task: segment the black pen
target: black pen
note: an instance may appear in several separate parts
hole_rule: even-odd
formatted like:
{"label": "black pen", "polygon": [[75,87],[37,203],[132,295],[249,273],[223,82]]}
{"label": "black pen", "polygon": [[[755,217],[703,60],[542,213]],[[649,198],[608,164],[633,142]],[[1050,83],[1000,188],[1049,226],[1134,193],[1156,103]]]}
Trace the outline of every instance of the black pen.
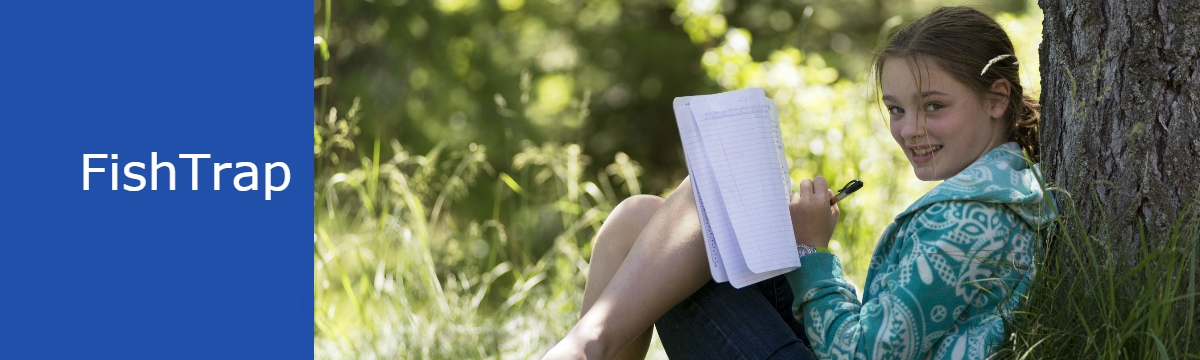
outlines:
{"label": "black pen", "polygon": [[862,188],[863,182],[859,180],[855,179],[846,184],[831,200],[831,205],[833,205],[847,196]]}

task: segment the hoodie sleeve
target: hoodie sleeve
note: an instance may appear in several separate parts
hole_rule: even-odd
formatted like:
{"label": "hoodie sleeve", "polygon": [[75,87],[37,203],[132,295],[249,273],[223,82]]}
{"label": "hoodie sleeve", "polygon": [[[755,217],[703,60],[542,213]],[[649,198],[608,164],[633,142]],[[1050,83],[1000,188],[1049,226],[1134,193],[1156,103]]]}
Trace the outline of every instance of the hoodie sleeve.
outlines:
{"label": "hoodie sleeve", "polygon": [[823,359],[855,359],[866,358],[911,359],[922,358],[948,331],[962,312],[969,308],[979,295],[979,282],[993,276],[993,260],[1001,258],[1008,242],[1007,226],[995,222],[995,211],[1004,211],[993,205],[966,201],[949,201],[934,204],[910,217],[896,234],[895,245],[879,268],[878,279],[871,280],[869,301],[860,304],[851,286],[844,278],[840,260],[832,254],[818,253],[804,257],[802,267],[786,275],[796,295],[792,313],[805,326],[816,355]]}

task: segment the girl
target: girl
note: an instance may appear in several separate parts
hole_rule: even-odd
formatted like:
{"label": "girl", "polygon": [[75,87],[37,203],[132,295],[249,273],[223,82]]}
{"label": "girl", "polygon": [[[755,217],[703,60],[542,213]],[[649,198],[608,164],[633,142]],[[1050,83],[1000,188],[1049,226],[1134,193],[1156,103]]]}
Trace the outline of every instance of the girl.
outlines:
{"label": "girl", "polygon": [[1004,316],[1017,306],[1031,280],[1039,233],[1055,216],[1052,200],[1042,189],[1022,150],[1037,161],[1036,133],[1039,104],[1022,92],[1013,47],[1005,31],[991,18],[969,7],[940,8],[904,28],[876,55],[874,69],[889,116],[892,137],[903,150],[921,181],[946,180],[899,214],[883,234],[872,257],[861,303],[843,276],[839,258],[829,253],[802,250],[827,246],[839,216],[837,205],[829,206],[831,191],[823,177],[803,181],[788,204],[803,266],[787,274],[740,290],[711,281],[689,180],[685,180],[667,200],[640,195],[620,203],[596,236],[581,320],[546,358],[643,358],[655,323],[668,354],[674,358],[813,358],[928,358],[984,358],[1002,341]]}

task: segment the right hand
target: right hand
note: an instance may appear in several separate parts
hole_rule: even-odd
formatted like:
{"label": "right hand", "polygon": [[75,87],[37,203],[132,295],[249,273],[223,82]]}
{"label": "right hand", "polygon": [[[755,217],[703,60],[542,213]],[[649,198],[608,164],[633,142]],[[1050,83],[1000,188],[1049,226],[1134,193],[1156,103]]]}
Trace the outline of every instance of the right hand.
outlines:
{"label": "right hand", "polygon": [[840,215],[840,211],[836,205],[829,205],[834,192],[829,189],[827,181],[820,175],[811,180],[805,179],[800,182],[799,190],[793,194],[789,202],[789,207],[796,243],[808,245],[821,248],[828,247],[832,234]]}

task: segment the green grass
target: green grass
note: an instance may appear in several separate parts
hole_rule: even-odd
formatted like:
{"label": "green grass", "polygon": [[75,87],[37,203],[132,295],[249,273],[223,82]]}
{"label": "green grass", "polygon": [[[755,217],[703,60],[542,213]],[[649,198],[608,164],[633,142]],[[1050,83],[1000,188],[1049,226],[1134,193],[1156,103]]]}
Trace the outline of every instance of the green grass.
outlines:
{"label": "green grass", "polygon": [[[379,159],[378,143],[361,167],[317,179],[314,207],[314,349],[316,358],[527,358],[537,356],[554,344],[577,319],[587,267],[587,242],[618,200],[618,190],[625,194],[639,187],[635,177],[626,180],[620,174],[637,173],[636,164],[628,161],[613,163],[614,176],[603,173],[588,181],[581,172],[586,161],[576,145],[527,147],[516,157],[516,176],[501,173],[479,180],[489,167],[482,146],[447,154],[439,147],[424,155],[411,155],[393,142],[393,159]],[[451,214],[453,207],[478,180],[497,188],[492,220],[466,222]],[[549,230],[558,234],[543,245],[530,240]],[[611,181],[620,179],[623,189],[612,189]]]}
{"label": "green grass", "polygon": [[[1185,207],[1170,229],[1148,229],[1138,226],[1140,241],[1098,234],[1089,229],[1071,204],[1070,194],[1058,192],[1067,199],[1062,215],[1046,238],[1047,251],[1042,259],[1024,308],[1016,312],[1007,327],[1008,338],[997,358],[1043,359],[1171,359],[1200,358],[1200,321],[1197,294],[1197,253],[1200,243],[1200,208],[1196,200]],[[1101,219],[1107,221],[1132,221],[1128,219]]]}
{"label": "green grass", "polygon": [[[555,343],[577,319],[587,272],[588,241],[619,199],[638,192],[637,165],[625,158],[594,176],[584,176],[581,169],[587,160],[575,145],[527,145],[514,159],[515,174],[489,174],[482,147],[448,153],[440,147],[423,155],[412,155],[393,142],[393,159],[380,159],[377,144],[360,167],[318,179],[314,204],[314,355],[318,358],[393,358],[436,359],[537,357]],[[1141,229],[1143,238],[1158,239],[1134,246],[1088,233],[1080,217],[1068,206],[1046,239],[1046,249],[1024,307],[1013,314],[999,358],[1150,358],[1173,359],[1200,357],[1200,336],[1196,294],[1197,244],[1200,239],[1200,206],[1189,204],[1171,229]],[[452,206],[469,196],[469,186],[495,186],[493,219],[466,222],[453,215]],[[547,233],[555,234],[543,245],[535,240]],[[651,356],[662,357],[660,347]]]}
{"label": "green grass", "polygon": [[[314,357],[319,358],[389,358],[436,359],[537,357],[555,343],[577,319],[590,256],[588,242],[618,201],[640,191],[638,164],[622,156],[597,174],[583,174],[589,160],[577,145],[524,144],[511,163],[514,174],[498,173],[486,161],[486,149],[478,145],[451,152],[439,146],[423,155],[410,154],[397,142],[390,143],[392,158],[382,159],[378,140],[357,167],[344,171],[333,163],[334,153],[351,154],[352,143],[335,138],[353,135],[354,110],[345,116],[315,130],[329,146],[317,152],[318,172],[314,194]],[[1196,295],[1200,208],[1195,200],[1185,208],[1171,229],[1140,229],[1143,243],[1091,234],[1071,205],[1070,195],[1057,190],[1067,206],[1045,240],[1045,251],[1024,305],[1008,322],[1008,336],[996,358],[1085,358],[1108,359],[1143,358],[1200,358],[1200,315]],[[490,219],[471,220],[454,209],[471,196],[469,188],[494,187]],[[662,357],[661,347],[655,346],[651,357]]]}
{"label": "green grass", "polygon": [[[623,198],[640,192],[638,164],[621,155],[597,174],[584,174],[588,159],[577,145],[523,143],[510,165],[513,174],[497,172],[486,161],[486,149],[479,145],[451,152],[441,146],[421,155],[410,154],[397,142],[390,143],[392,158],[382,159],[379,140],[368,150],[354,149],[351,141],[338,141],[354,135],[354,110],[342,118],[316,126],[318,174],[314,195],[314,357],[319,358],[403,358],[407,359],[532,358],[548,350],[577,320],[588,267],[589,241],[614,206]],[[1171,229],[1140,229],[1143,243],[1091,234],[1071,205],[1070,195],[1057,191],[1067,206],[1045,240],[1045,250],[1023,308],[1017,310],[1007,326],[1008,336],[996,358],[1159,358],[1163,359],[1200,358],[1200,335],[1196,293],[1200,208],[1195,200],[1185,208]],[[490,219],[474,220],[455,209],[457,204],[481,204],[468,190],[492,187]],[[360,165],[344,171],[347,160],[335,165],[336,153],[346,160],[357,152]],[[845,241],[853,246],[872,246],[875,234],[870,239]],[[655,347],[651,357],[662,357],[661,347]]]}

